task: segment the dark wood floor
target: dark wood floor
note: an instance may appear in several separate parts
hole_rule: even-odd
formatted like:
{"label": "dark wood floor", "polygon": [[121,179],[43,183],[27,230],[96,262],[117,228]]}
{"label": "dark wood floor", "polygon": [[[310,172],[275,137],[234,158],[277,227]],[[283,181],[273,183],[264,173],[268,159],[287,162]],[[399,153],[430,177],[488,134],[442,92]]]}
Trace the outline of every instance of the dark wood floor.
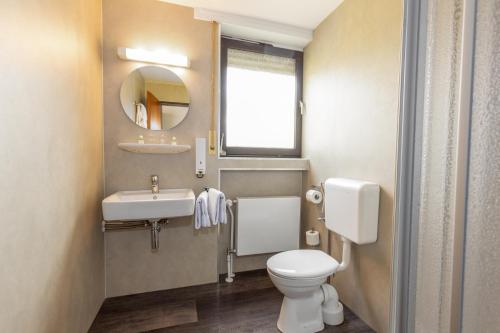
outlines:
{"label": "dark wood floor", "polygon": [[[198,286],[118,297],[106,299],[91,327],[89,332],[114,332],[127,333],[144,332],[167,333],[183,333],[192,332],[223,333],[278,332],[276,324],[283,296],[277,291],[268,277],[266,270],[243,273],[238,273],[235,281],[231,284],[223,282]],[[344,307],[345,322],[339,326],[327,326],[323,332],[349,333],[368,332],[373,332],[367,325],[353,314],[348,308]]]}

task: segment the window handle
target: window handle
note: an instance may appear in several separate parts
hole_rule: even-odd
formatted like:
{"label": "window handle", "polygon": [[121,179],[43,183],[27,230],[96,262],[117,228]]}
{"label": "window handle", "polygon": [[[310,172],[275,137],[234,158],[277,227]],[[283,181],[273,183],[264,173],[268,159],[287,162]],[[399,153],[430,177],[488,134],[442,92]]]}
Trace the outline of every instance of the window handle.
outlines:
{"label": "window handle", "polygon": [[301,101],[303,100],[299,101],[300,114],[303,115],[304,115],[305,111],[305,109],[303,101]]}
{"label": "window handle", "polygon": [[227,153],[226,152],[223,148],[224,141],[224,137],[225,133],[221,133],[220,145],[219,150],[220,152],[220,156],[226,156]]}

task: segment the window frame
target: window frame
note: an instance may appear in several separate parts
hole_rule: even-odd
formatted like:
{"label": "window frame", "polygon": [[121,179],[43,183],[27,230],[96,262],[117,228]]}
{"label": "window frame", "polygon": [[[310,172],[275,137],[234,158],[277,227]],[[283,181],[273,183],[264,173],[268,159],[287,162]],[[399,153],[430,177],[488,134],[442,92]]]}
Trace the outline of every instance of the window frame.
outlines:
{"label": "window frame", "polygon": [[[238,40],[225,37],[221,37],[220,75],[221,90],[220,99],[220,157],[264,157],[297,158],[301,157],[302,125],[301,103],[302,99],[303,69],[303,52],[299,51],[275,47],[271,45],[262,43]],[[238,147],[227,147],[225,138],[227,126],[226,122],[227,108],[226,102],[228,49],[234,49],[295,59],[296,95],[295,126],[295,133],[294,148],[289,149],[281,148]],[[258,129],[255,129],[255,135],[259,135]]]}

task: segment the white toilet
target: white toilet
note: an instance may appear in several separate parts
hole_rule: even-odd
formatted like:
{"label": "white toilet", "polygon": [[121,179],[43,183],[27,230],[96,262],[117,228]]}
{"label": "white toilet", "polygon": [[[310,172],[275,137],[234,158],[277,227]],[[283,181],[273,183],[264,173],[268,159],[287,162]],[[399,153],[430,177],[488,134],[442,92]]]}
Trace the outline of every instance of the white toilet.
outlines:
{"label": "white toilet", "polygon": [[324,323],[331,325],[340,325],[343,321],[343,307],[340,302],[335,288],[326,282],[329,276],[346,269],[350,260],[351,241],[358,244],[366,244],[375,242],[377,238],[379,195],[379,186],[373,183],[348,179],[332,178],[325,181],[325,222],[327,229],[333,231],[342,236],[343,246],[342,262],[340,264],[333,258],[320,250],[295,250],[283,252],[275,255],[267,261],[267,269],[270,277],[277,288],[284,294],[284,298],[277,325],[279,330],[285,333],[310,333],[324,330]]}

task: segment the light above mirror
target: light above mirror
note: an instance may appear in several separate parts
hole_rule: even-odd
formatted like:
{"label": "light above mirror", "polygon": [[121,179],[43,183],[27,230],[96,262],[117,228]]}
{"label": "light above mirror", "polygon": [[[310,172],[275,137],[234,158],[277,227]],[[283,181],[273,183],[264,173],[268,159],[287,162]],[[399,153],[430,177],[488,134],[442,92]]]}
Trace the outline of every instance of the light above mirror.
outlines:
{"label": "light above mirror", "polygon": [[180,124],[187,115],[190,105],[190,100],[188,92],[180,77],[172,71],[166,68],[158,66],[145,66],[136,69],[129,74],[122,84],[120,92],[120,98],[123,109],[128,118],[137,125],[143,128],[154,130],[168,130]]}
{"label": "light above mirror", "polygon": [[187,68],[190,66],[190,62],[187,56],[183,55],[176,54],[172,54],[164,51],[149,51],[141,49],[135,49],[129,48],[121,47],[117,49],[117,53],[120,58],[124,60],[128,60],[144,62]]}

